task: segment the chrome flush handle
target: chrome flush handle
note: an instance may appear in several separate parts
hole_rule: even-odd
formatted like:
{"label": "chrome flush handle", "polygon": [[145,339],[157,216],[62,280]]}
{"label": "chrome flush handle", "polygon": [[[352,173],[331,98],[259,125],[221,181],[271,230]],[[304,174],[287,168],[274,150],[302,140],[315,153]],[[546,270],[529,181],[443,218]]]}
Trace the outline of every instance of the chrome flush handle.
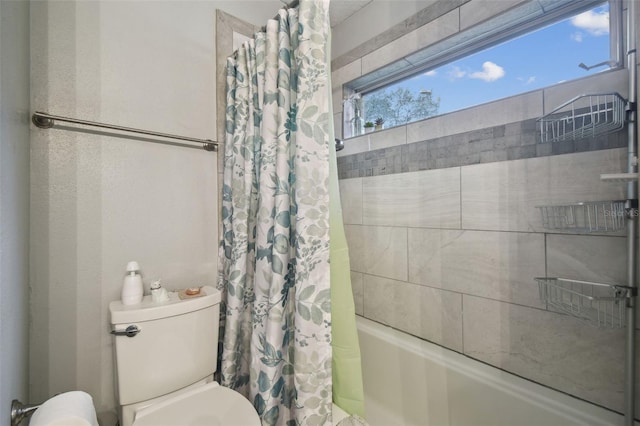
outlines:
{"label": "chrome flush handle", "polygon": [[120,336],[135,337],[141,330],[139,329],[137,325],[130,325],[124,330],[113,330],[109,333],[113,334],[111,335]]}

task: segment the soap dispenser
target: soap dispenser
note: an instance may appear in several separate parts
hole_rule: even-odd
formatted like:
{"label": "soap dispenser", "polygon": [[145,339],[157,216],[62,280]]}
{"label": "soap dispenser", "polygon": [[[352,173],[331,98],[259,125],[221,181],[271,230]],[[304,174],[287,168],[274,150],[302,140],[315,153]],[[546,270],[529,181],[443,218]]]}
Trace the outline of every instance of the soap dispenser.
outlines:
{"label": "soap dispenser", "polygon": [[142,279],[140,273],[139,274],[140,268],[136,261],[132,261],[127,264],[126,273],[122,289],[121,298],[123,305],[133,305],[141,303],[143,296],[143,288]]}

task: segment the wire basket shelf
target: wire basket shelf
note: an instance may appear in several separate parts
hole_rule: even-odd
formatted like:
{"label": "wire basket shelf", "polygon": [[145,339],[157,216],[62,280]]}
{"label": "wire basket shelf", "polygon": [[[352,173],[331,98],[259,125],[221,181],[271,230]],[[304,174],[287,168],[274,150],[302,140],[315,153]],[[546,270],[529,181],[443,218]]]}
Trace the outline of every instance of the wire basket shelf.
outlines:
{"label": "wire basket shelf", "polygon": [[541,143],[582,139],[616,131],[624,128],[626,111],[626,100],[617,93],[607,93],[605,94],[584,94],[576,97],[556,108],[548,114],[538,120],[540,123]]}
{"label": "wire basket shelf", "polygon": [[625,200],[608,201],[579,202],[571,204],[555,205],[535,206],[540,209],[543,228],[550,230],[561,230],[579,233],[607,232],[607,233],[620,231],[626,227],[626,219]]}
{"label": "wire basket shelf", "polygon": [[552,277],[538,277],[534,279],[538,282],[541,300],[546,302],[548,306],[602,328],[623,328],[626,324],[626,305],[625,300],[628,296],[629,287]]}

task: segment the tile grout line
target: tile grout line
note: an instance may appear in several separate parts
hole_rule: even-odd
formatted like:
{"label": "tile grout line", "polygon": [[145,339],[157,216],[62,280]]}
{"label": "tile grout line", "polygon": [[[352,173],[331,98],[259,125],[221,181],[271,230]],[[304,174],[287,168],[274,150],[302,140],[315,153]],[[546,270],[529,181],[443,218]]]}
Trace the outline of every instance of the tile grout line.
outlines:
{"label": "tile grout line", "polygon": [[353,270],[349,272],[355,272],[363,275],[363,281],[365,276],[392,281],[420,288],[426,288],[446,293],[461,295],[462,297],[467,296],[489,301],[499,303],[506,304],[539,311],[566,316],[567,314],[560,312],[550,311],[543,307],[529,305],[522,303],[517,303],[513,301],[508,301],[480,295],[458,291],[440,287],[436,287],[432,285],[419,283],[408,281],[404,281],[400,279],[388,277],[367,272]]}
{"label": "tile grout line", "polygon": [[464,328],[464,318],[465,320],[464,311],[464,294],[461,294],[461,299],[460,297],[461,303],[461,345],[462,353],[465,353],[465,349]]}
{"label": "tile grout line", "polygon": [[409,235],[408,228],[405,228],[406,236],[406,271],[407,282],[410,282],[410,273],[409,275],[410,266],[409,257],[410,259],[409,250]]}
{"label": "tile grout line", "polygon": [[365,202],[364,195],[364,191],[365,179],[361,177],[360,188],[361,203],[360,212],[360,221],[362,225],[363,227],[364,225],[364,206]]}
{"label": "tile grout line", "polygon": [[465,228],[449,227],[423,226],[402,225],[384,224],[345,223],[345,221],[344,225],[349,226],[364,226],[390,228],[405,228],[413,230],[433,230],[454,231],[458,231],[462,230],[466,231],[479,232],[505,233],[514,234],[542,234],[549,235],[572,236],[597,237],[620,238],[627,238],[623,235],[612,233],[601,232],[599,233],[587,233],[589,232],[577,233],[568,231],[564,232],[554,232],[531,230],[520,230],[498,229]]}
{"label": "tile grout line", "polygon": [[459,200],[460,214],[459,223],[460,229],[463,229],[463,216],[462,189],[463,185],[462,184],[462,167],[459,167]]}
{"label": "tile grout line", "polygon": [[[545,277],[549,277],[548,266],[548,260],[547,243],[548,245],[547,233],[544,233],[544,263],[544,269]],[[549,307],[546,298],[545,299],[544,304],[546,312],[547,311],[549,311]]]}

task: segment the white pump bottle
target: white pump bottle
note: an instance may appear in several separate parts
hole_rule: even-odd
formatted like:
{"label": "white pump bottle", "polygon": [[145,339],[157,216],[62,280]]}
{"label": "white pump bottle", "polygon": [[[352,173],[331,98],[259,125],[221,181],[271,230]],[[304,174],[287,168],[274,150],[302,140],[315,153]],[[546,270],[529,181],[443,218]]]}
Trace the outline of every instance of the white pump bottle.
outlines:
{"label": "white pump bottle", "polygon": [[139,272],[140,268],[136,261],[132,261],[127,264],[127,274],[125,277],[122,289],[121,298],[123,305],[133,305],[141,303],[143,296],[143,285],[141,276]]}

